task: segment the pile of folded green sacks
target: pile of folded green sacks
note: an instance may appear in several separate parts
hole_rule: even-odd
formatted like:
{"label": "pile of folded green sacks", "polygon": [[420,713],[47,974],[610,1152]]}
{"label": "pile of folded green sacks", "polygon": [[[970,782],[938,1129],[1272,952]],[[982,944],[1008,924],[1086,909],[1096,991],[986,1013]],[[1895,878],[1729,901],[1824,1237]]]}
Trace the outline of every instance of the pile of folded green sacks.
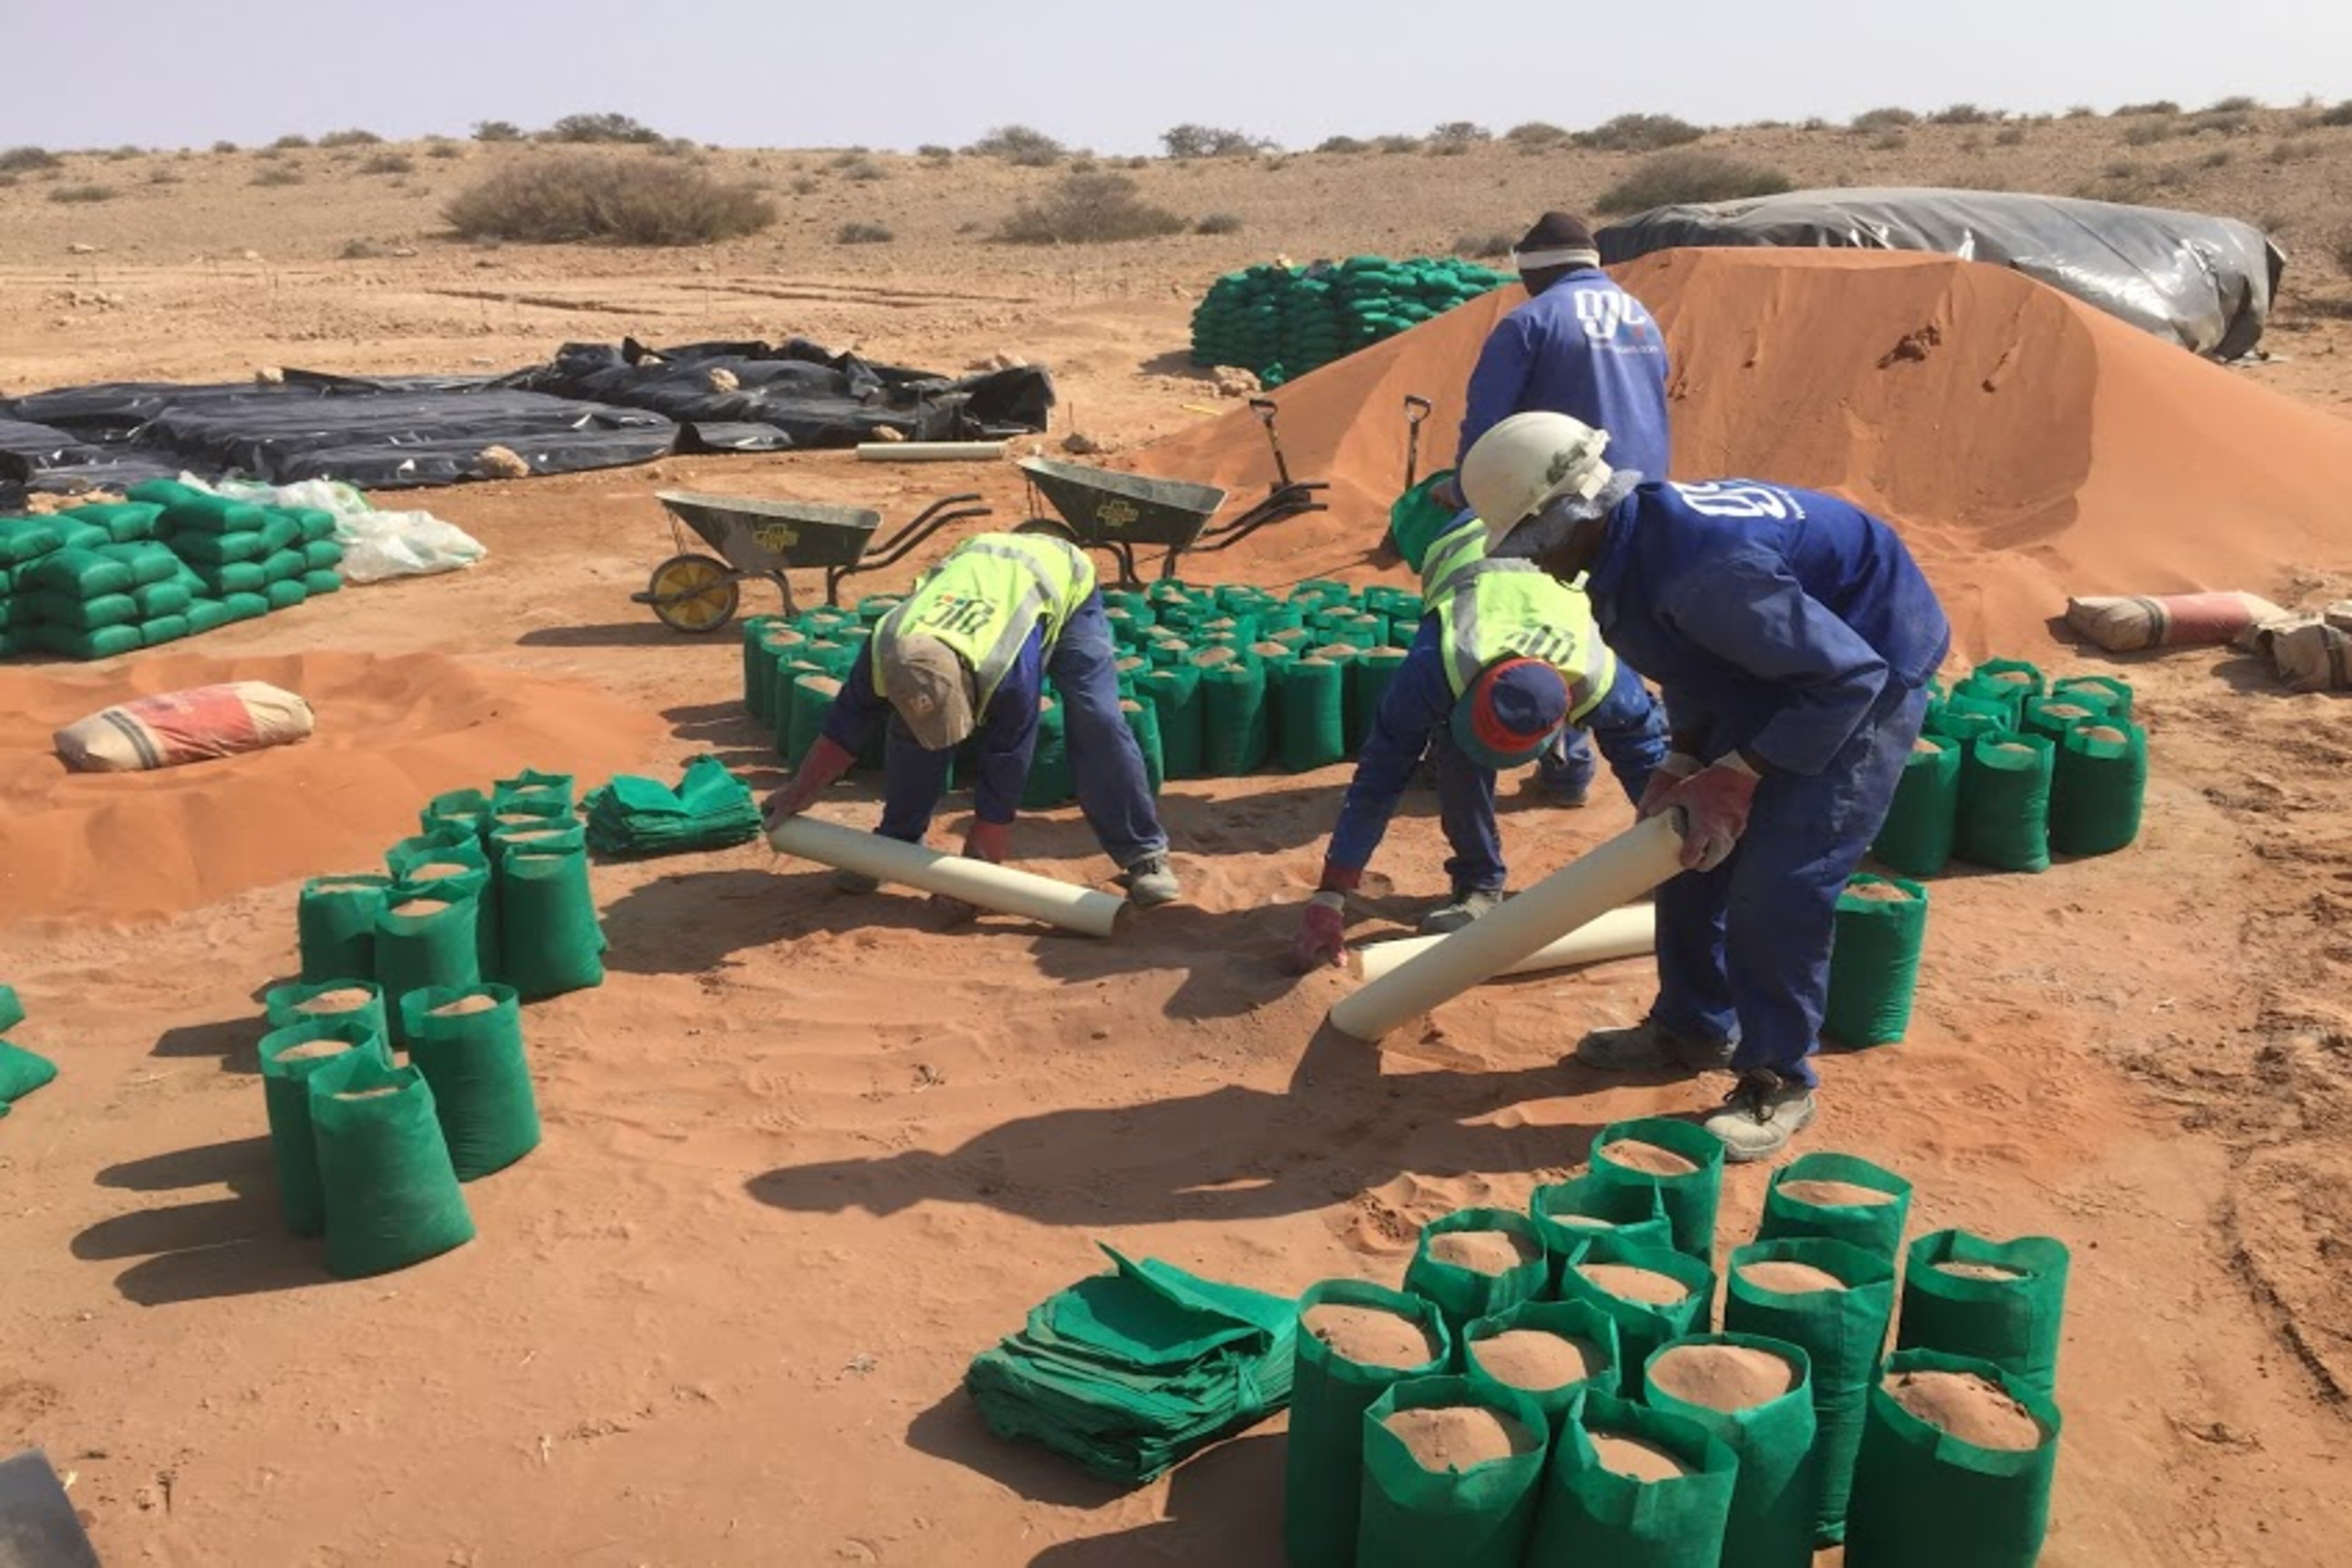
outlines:
{"label": "pile of folded green sacks", "polygon": [[1398,1290],[1359,1279],[1316,1284],[1288,1310],[1150,1263],[1081,1283],[1038,1308],[1024,1329],[971,1363],[966,1384],[995,1431],[1042,1441],[1106,1479],[1137,1483],[1289,1400],[1283,1535],[1294,1568],[1547,1568],[1629,1563],[1654,1568],[1798,1568],[1841,1542],[1850,1568],[2031,1568],[2042,1546],[2061,1424],[2053,1390],[2071,1255],[2053,1237],[1992,1240],[1951,1228],[1904,1239],[1914,1190],[1902,1176],[1850,1154],[1811,1152],[1773,1173],[1757,1237],[1717,1257],[1722,1146],[1693,1122],[1653,1117],[1604,1128],[1582,1174],[1537,1189],[1527,1210],[1467,1208],[1425,1226]]}
{"label": "pile of folded green sacks", "polygon": [[[40,1055],[0,1037],[0,1119],[7,1116],[14,1102],[53,1080],[58,1071],[54,1064]],[[0,1035],[24,1022],[26,1016],[14,989],[0,984]]]}
{"label": "pile of folded green sacks", "polygon": [[124,502],[82,505],[43,517],[0,517],[0,657],[37,649],[84,660],[117,656],[298,605],[312,596],[340,591],[343,548],[335,539],[335,517],[323,510],[272,508],[236,502],[174,481],[152,480],[131,487]]}
{"label": "pile of folded green sacks", "polygon": [[1209,289],[1192,317],[1192,361],[1198,366],[1235,366],[1252,371],[1266,387],[1277,385],[1444,312],[1514,280],[1513,276],[1454,258],[1396,259],[1360,255],[1342,262],[1318,261],[1303,267],[1266,263],[1221,277]]}
{"label": "pile of folded green sacks", "polygon": [[620,774],[583,800],[588,846],[600,855],[617,858],[652,856],[719,848],[748,842],[761,831],[761,815],[748,787],[715,756],[704,755],[689,760],[677,786],[637,775]]}
{"label": "pile of folded green sacks", "polygon": [[320,877],[305,883],[297,908],[301,977],[266,994],[268,1032],[258,1048],[284,1222],[295,1236],[323,1236],[329,1270],[352,1278],[410,1266],[466,1243],[475,1233],[460,1184],[509,1166],[538,1145],[541,1131],[521,1026],[521,1005],[603,983],[604,940],[589,879],[584,831],[574,812],[570,776],[527,772],[486,792],[469,789],[436,797],[421,812],[420,833],[390,847],[386,872]]}
{"label": "pile of folded green sacks", "polygon": [[[1119,690],[1155,793],[1165,780],[1242,776],[1274,762],[1288,772],[1308,771],[1343,761],[1358,750],[1423,616],[1418,594],[1392,586],[1351,587],[1320,579],[1302,582],[1283,594],[1248,585],[1201,586],[1168,579],[1139,592],[1105,589],[1102,595],[1119,656]],[[743,668],[746,708],[775,734],[779,752],[795,767],[821,733],[827,710],[874,626],[899,597],[875,595],[848,608],[818,608],[793,617],[752,617],[743,625]],[[1075,790],[1057,694],[1048,685],[1024,806],[1034,810],[1067,804]],[[881,766],[879,736],[860,765]]]}

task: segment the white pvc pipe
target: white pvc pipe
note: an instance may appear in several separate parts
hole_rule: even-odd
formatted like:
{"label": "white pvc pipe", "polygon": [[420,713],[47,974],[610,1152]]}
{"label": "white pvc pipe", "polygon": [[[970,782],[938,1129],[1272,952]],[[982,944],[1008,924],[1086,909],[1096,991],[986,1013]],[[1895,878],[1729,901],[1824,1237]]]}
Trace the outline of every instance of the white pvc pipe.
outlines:
{"label": "white pvc pipe", "polygon": [[1000,440],[961,442],[882,442],[860,443],[855,449],[860,461],[888,461],[919,462],[996,459],[1003,457],[1007,443]]}
{"label": "white pvc pipe", "polygon": [[1647,892],[1679,871],[1680,836],[1675,812],[1652,817],[1602,844],[1465,928],[1345,997],[1329,1011],[1330,1023],[1358,1041],[1375,1042],[1392,1029],[1528,958],[1551,942]]}
{"label": "white pvc pipe", "polygon": [[[1613,910],[1499,971],[1493,977],[1535,973],[1647,954],[1655,951],[1655,911],[1654,906],[1643,904]],[[1444,936],[1409,938],[1375,943],[1360,950],[1365,981],[1375,981],[1446,940]]]}
{"label": "white pvc pipe", "polygon": [[1055,879],[975,859],[949,855],[800,815],[785,820],[768,832],[768,842],[776,851],[952,898],[982,909],[1024,916],[1095,938],[1110,936],[1126,900],[1097,890],[1079,889]]}

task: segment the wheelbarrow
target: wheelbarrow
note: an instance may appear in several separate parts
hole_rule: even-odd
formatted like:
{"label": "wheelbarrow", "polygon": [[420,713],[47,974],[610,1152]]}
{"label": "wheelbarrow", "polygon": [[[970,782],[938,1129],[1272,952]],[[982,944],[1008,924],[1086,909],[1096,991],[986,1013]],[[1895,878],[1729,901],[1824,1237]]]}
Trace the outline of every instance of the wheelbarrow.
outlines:
{"label": "wheelbarrow", "polygon": [[[655,567],[646,591],[632,595],[632,602],[648,605],[662,623],[681,633],[706,634],[724,627],[739,609],[742,582],[759,577],[775,584],[788,615],[798,612],[786,571],[820,568],[824,573],[825,604],[835,605],[843,578],[890,566],[945,526],[992,515],[977,491],[941,498],[877,544],[873,540],[882,518],[876,510],[812,502],[660,490],[655,496],[668,511],[677,552]],[[689,530],[717,555],[695,550],[686,536]]]}
{"label": "wheelbarrow", "polygon": [[1224,503],[1227,492],[1216,487],[1147,477],[1042,458],[1026,458],[1016,465],[1026,476],[1033,513],[1040,510],[1040,498],[1058,517],[1033,516],[1016,528],[1016,532],[1053,534],[1085,548],[1108,551],[1119,563],[1119,586],[1136,590],[1143,585],[1134,559],[1138,546],[1163,548],[1158,576],[1172,578],[1184,551],[1213,552],[1230,548],[1269,524],[1328,507],[1316,493],[1329,489],[1327,482],[1293,480],[1275,431],[1276,405],[1269,399],[1252,399],[1250,405],[1265,427],[1275,461],[1276,476],[1265,496],[1232,521],[1210,529],[1208,521]]}

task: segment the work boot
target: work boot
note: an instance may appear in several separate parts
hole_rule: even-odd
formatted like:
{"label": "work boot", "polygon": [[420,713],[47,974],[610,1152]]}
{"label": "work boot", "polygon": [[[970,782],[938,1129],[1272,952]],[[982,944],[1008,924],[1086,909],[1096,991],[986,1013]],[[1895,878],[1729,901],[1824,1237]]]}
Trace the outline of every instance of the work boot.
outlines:
{"label": "work boot", "polygon": [[1815,1095],[1810,1086],[1764,1068],[1748,1070],[1726,1098],[1725,1109],[1706,1119],[1705,1129],[1723,1143],[1727,1163],[1746,1163],[1767,1159],[1780,1152],[1794,1135],[1811,1123],[1816,1113]]}
{"label": "work boot", "polygon": [[1166,904],[1180,899],[1181,889],[1169,857],[1164,852],[1144,856],[1126,868],[1120,879],[1127,887],[1129,902],[1139,908],[1150,908]]}
{"label": "work boot", "polygon": [[1635,1026],[1593,1030],[1578,1042],[1573,1059],[1580,1065],[1609,1072],[1694,1072],[1728,1066],[1735,1047],[1732,1042],[1706,1040],[1675,1034],[1651,1019]]}
{"label": "work boot", "polygon": [[1499,906],[1503,900],[1502,892],[1496,890],[1472,889],[1456,891],[1450,901],[1429,911],[1419,923],[1419,931],[1424,935],[1447,935],[1462,930]]}
{"label": "work boot", "polygon": [[831,885],[841,893],[856,895],[870,894],[878,890],[880,884],[878,879],[865,874],[844,868],[835,870]]}

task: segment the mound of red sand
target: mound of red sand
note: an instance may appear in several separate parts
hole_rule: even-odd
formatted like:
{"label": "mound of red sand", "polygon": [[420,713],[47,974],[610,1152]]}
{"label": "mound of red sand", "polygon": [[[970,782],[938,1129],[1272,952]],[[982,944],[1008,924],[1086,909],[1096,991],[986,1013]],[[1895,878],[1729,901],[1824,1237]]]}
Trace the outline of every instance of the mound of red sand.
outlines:
{"label": "mound of red sand", "polygon": [[[2352,479],[2352,424],[2273,393],[2010,270],[1944,258],[1838,251],[1726,249],[1657,253],[1615,270],[1664,327],[1673,359],[1675,478],[1757,477],[1840,492],[1896,521],[1931,574],[1970,655],[2040,637],[2068,595],[2271,587],[2285,572],[2345,556]],[[1276,526],[1235,552],[1261,574],[1341,572],[1363,562],[1403,477],[1405,394],[1426,395],[1437,405],[1423,434],[1422,472],[1453,463],[1466,377],[1491,324],[1524,297],[1510,288],[1327,367],[1274,393],[1293,474],[1331,481],[1331,513]],[[1264,493],[1272,466],[1256,418],[1244,409],[1139,452],[1138,468],[1229,487],[1234,510]]]}

